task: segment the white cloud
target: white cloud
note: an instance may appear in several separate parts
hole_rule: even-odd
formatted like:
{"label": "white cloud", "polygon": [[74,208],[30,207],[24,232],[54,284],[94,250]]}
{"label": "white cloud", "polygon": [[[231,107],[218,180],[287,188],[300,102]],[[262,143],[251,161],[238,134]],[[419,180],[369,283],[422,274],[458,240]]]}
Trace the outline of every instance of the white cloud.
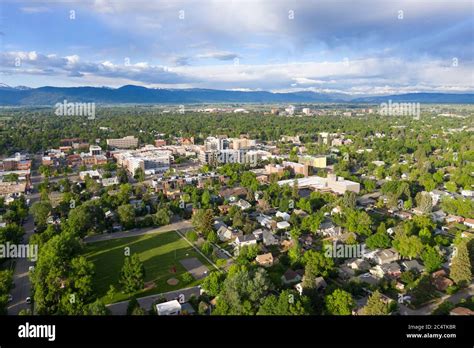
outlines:
{"label": "white cloud", "polygon": [[[170,67],[159,65],[153,65],[148,62],[140,62],[133,64],[117,64],[111,61],[94,62],[82,61],[78,55],[62,57],[52,54],[47,55],[35,52],[21,52],[6,52],[0,54],[0,67],[3,74],[14,73],[37,75],[68,76],[77,78],[77,83],[81,85],[81,78],[87,76],[88,80],[95,78],[105,78],[118,81],[125,80],[135,84],[147,86],[174,87],[180,86],[223,89],[243,89],[280,91],[285,90],[316,90],[325,89],[335,91],[345,91],[352,94],[369,94],[392,93],[412,91],[474,91],[474,83],[471,75],[474,68],[472,63],[450,66],[447,61],[435,60],[406,61],[399,59],[380,59],[374,58],[347,62],[341,61],[332,61],[278,64],[247,64],[235,65],[230,62],[226,64],[193,66],[187,65]],[[15,57],[21,57],[21,66],[15,65]]]}

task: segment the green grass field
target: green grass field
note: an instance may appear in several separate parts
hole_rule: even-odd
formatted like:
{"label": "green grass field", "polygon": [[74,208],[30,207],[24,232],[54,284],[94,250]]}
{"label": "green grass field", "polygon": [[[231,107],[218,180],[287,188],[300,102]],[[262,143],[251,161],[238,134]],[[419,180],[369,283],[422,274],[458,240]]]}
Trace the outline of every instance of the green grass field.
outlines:
{"label": "green grass field", "polygon": [[[97,295],[106,303],[110,303],[125,300],[134,295],[138,297],[175,290],[196,285],[201,281],[194,280],[185,284],[180,276],[188,271],[180,264],[179,260],[196,257],[212,271],[212,266],[183,239],[175,231],[164,233],[130,237],[87,244],[84,256],[95,264],[94,289]],[[145,282],[154,282],[155,287],[132,294],[124,294],[120,291],[119,276],[124,262],[126,246],[130,248],[131,253],[138,253],[145,269]],[[110,285],[114,285],[117,290],[116,295],[110,298],[106,295]],[[166,283],[169,278],[175,278],[179,280],[178,284],[173,286]],[[176,273],[171,272],[174,266]]]}

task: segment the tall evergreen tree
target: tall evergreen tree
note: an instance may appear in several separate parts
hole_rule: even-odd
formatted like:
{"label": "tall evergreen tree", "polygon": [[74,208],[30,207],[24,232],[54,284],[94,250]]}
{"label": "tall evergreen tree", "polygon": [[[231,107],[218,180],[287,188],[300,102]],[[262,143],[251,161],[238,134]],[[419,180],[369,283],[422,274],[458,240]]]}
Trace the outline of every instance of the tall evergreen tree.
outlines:
{"label": "tall evergreen tree", "polygon": [[451,266],[450,271],[450,276],[456,284],[463,286],[471,282],[472,276],[471,269],[471,265],[467,248],[466,242],[462,241],[456,245],[456,251],[453,257]]}

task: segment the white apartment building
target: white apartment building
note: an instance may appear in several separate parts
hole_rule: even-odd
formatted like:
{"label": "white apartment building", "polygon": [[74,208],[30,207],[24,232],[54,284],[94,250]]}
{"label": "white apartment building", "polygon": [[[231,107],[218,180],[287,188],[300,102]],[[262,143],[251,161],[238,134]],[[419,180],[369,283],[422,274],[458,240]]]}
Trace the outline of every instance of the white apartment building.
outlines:
{"label": "white apartment building", "polygon": [[282,186],[286,184],[292,186],[296,179],[299,188],[311,188],[315,189],[320,190],[328,189],[334,192],[339,194],[343,194],[347,191],[351,191],[356,193],[360,193],[360,185],[359,183],[344,179],[343,177],[338,177],[333,174],[329,174],[327,178],[316,176],[312,176],[304,178],[284,180],[278,182],[279,185]]}
{"label": "white apartment building", "polygon": [[169,169],[172,157],[172,151],[154,147],[153,145],[148,145],[140,149],[132,151],[120,152],[114,154],[114,156],[117,160],[117,164],[127,169],[130,174],[135,174],[136,170],[140,168],[144,171],[153,169],[156,172],[164,172]]}

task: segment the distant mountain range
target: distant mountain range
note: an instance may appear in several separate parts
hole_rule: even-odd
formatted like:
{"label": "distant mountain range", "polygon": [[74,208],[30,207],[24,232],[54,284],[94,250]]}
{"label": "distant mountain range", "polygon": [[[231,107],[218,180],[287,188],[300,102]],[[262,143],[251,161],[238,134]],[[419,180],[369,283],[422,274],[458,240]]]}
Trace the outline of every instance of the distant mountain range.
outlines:
{"label": "distant mountain range", "polygon": [[354,97],[347,94],[337,93],[296,92],[284,93],[276,93],[264,91],[238,91],[203,89],[152,89],[139,86],[127,85],[119,88],[97,87],[49,87],[29,88],[24,86],[12,87],[0,83],[0,106],[21,106],[52,105],[65,100],[69,102],[94,102],[98,104],[178,104],[201,103],[349,103],[372,103],[376,104],[389,101],[396,102],[446,103],[474,104],[474,94],[422,93],[414,93],[395,95],[363,97]]}

